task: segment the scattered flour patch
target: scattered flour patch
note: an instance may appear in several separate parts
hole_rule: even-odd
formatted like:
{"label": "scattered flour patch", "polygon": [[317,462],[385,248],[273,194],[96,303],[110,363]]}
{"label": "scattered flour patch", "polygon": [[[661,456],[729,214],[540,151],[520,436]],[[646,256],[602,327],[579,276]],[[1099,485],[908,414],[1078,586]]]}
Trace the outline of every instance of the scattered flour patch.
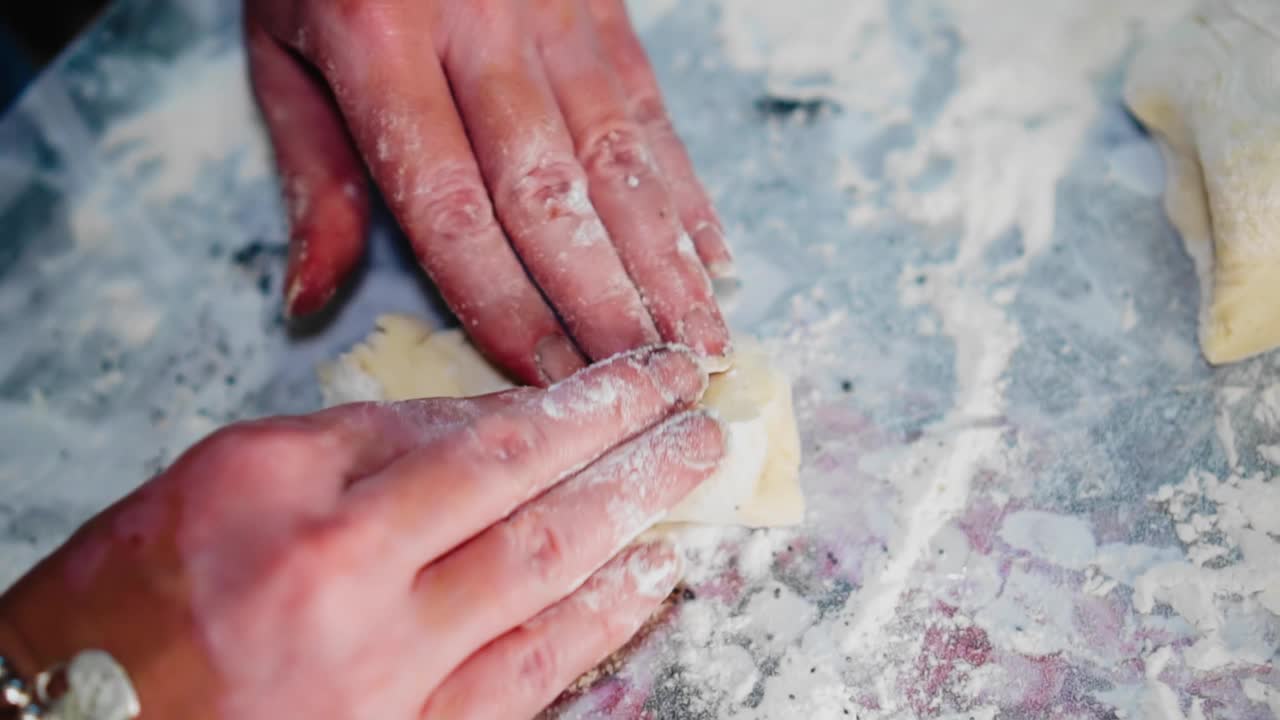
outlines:
{"label": "scattered flour patch", "polygon": [[1097,552],[1091,528],[1080,518],[1039,511],[1029,510],[1012,513],[1005,520],[999,533],[1002,539],[1015,548],[1029,552],[1033,556],[1043,558],[1069,569],[1082,569],[1096,558]]}

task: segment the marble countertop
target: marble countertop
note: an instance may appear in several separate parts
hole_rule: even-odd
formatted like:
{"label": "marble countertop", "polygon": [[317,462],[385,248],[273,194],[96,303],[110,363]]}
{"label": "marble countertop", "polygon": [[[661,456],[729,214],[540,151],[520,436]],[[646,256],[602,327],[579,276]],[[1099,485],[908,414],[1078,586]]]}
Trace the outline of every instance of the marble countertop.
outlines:
{"label": "marble countertop", "polygon": [[[1272,500],[1280,409],[1280,355],[1211,370],[1196,348],[1197,276],[1162,212],[1160,155],[1120,103],[1124,65],[1147,22],[1139,0],[971,0],[770,3],[766,1],[632,3],[682,135],[727,222],[743,285],[725,304],[733,325],[762,336],[793,377],[810,511],[803,527],[779,531],[706,530],[688,537],[696,562],[684,593],[630,650],[621,670],[551,711],[553,717],[679,718],[1269,718],[1280,709],[1280,623],[1266,583],[1278,573],[1279,544],[1249,513]],[[285,327],[279,303],[286,229],[268,149],[247,89],[236,5],[197,0],[120,0],[0,121],[0,575],[13,580],[81,523],[214,427],[239,418],[318,408],[313,366],[361,339],[378,313],[403,310],[444,320],[439,303],[411,265],[398,229],[380,216],[363,276],[329,319],[309,329]]]}

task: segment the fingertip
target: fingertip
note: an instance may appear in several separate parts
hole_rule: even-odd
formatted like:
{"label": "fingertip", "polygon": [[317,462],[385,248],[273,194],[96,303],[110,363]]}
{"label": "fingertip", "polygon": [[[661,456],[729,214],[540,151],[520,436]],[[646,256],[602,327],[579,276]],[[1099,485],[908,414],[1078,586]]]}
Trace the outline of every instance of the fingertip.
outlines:
{"label": "fingertip", "polygon": [[736,276],[736,269],[732,254],[721,229],[717,224],[709,221],[704,221],[690,233],[700,259],[713,279],[728,279]]}
{"label": "fingertip", "polygon": [[676,587],[683,575],[684,569],[682,556],[669,541],[659,538],[634,545],[626,551],[622,561],[627,570],[628,581],[637,595],[656,601],[665,598]]}
{"label": "fingertip", "polygon": [[698,359],[704,372],[709,375],[713,375],[725,372],[732,368],[733,364],[733,348],[731,342],[723,348],[721,353],[717,355],[699,356]]}
{"label": "fingertip", "polygon": [[736,267],[731,259],[724,259],[722,260],[716,260],[706,261],[706,266],[709,274],[713,280],[724,280],[736,278]]}
{"label": "fingertip", "polygon": [[550,384],[567,378],[585,367],[585,362],[572,341],[562,334],[554,333],[545,336],[538,341],[534,349],[535,361],[544,385]]}
{"label": "fingertip", "polygon": [[640,363],[667,404],[674,406],[685,406],[693,404],[705,393],[710,380],[699,357],[688,347],[676,344],[665,344],[633,351],[627,355]]}
{"label": "fingertip", "polygon": [[300,270],[292,270],[286,274],[286,281],[284,289],[284,314],[287,319],[293,319],[305,317],[316,313],[325,307],[335,293],[335,287],[323,287],[314,282],[308,283],[305,274]]}
{"label": "fingertip", "polygon": [[288,186],[286,197],[290,209],[292,237],[284,287],[285,315],[291,318],[307,316],[324,308],[336,293],[337,289],[360,261],[364,248],[364,237],[368,215],[367,189],[354,183],[339,185],[313,178],[314,190],[305,190],[302,178],[297,176]]}
{"label": "fingertip", "polygon": [[676,340],[686,345],[698,354],[707,369],[711,372],[721,372],[729,367],[732,350],[731,338],[727,327],[714,304],[698,304],[687,311],[676,324],[675,330]]}
{"label": "fingertip", "polygon": [[727,429],[720,418],[712,411],[707,408],[688,412],[678,417],[667,429],[679,445],[679,451],[687,465],[694,467],[705,466],[716,466],[724,457],[727,445]]}

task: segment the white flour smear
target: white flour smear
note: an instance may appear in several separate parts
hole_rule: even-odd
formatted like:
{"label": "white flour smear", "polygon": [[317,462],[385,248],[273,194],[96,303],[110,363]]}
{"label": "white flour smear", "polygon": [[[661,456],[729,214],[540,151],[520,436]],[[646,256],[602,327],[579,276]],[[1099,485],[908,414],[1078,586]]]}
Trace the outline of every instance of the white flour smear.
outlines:
{"label": "white flour smear", "polygon": [[[900,303],[932,310],[941,333],[954,343],[955,396],[950,408],[892,473],[894,532],[882,556],[870,558],[862,569],[865,583],[836,608],[821,608],[783,586],[754,594],[746,613],[711,600],[684,607],[678,637],[683,666],[696,684],[723,690],[721,699],[704,701],[721,718],[841,718],[900,717],[937,712],[937,700],[910,696],[920,668],[898,661],[921,653],[920,631],[894,624],[929,596],[934,584],[959,583],[969,601],[988,597],[985,609],[972,619],[956,613],[944,632],[963,634],[978,626],[999,645],[1032,655],[1068,651],[1090,656],[1089,641],[1074,623],[1072,602],[1053,603],[1057,588],[1031,569],[1014,568],[1003,582],[991,558],[979,556],[951,522],[969,504],[974,477],[1012,465],[997,422],[1007,408],[1004,377],[1023,337],[1008,310],[1031,263],[1052,245],[1058,189],[1099,111],[1097,84],[1139,36],[1164,26],[1189,9],[1189,0],[1153,4],[1144,0],[945,0],[936,7],[958,35],[957,84],[930,124],[917,128],[914,142],[887,155],[884,180],[870,179],[843,157],[839,182],[858,193],[885,192],[891,207],[851,212],[851,238],[885,211],[927,226],[949,227],[959,236],[953,257],[904,270],[898,284]],[[1240,478],[1215,485],[1216,528],[1245,552],[1247,564],[1238,572],[1187,565],[1166,549],[1096,543],[1087,521],[1048,514],[1012,515],[1001,531],[1003,542],[1086,578],[1086,589],[1101,598],[1118,585],[1137,586],[1139,602],[1182,605],[1208,633],[1186,661],[1202,668],[1264,659],[1275,653],[1273,626],[1260,638],[1237,633],[1234,599],[1243,591],[1252,618],[1272,621],[1276,544],[1239,510],[1251,500],[1271,500],[1269,482]],[[739,69],[762,73],[771,94],[799,100],[821,98],[885,124],[911,120],[912,95],[923,71],[896,49],[892,28],[895,11],[922,20],[923,4],[890,2],[736,0],[721,4],[721,37],[729,58]],[[771,559],[789,550],[790,533],[756,533],[746,540],[736,534],[722,537],[701,533],[693,547],[694,567],[729,567],[748,581],[767,579]],[[967,696],[998,699],[1019,677],[991,665],[968,669]],[[1155,672],[1136,701],[1167,709],[1170,690]],[[915,181],[939,160],[949,163],[951,174],[924,190]],[[752,662],[745,649],[775,648],[778,662],[766,672]],[[1022,246],[1012,259],[991,259],[993,246],[1014,234]],[[992,717],[996,708],[973,707],[962,717]]]}

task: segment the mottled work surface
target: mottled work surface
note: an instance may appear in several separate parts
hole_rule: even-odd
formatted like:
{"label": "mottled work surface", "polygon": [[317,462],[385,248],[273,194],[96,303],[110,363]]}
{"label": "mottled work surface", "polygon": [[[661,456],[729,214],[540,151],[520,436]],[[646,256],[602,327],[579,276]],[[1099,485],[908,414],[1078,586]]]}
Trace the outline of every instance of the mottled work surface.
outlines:
{"label": "mottled work surface", "polygon": [[[683,134],[726,219],[744,280],[728,307],[735,325],[765,337],[793,376],[806,456],[802,479],[812,505],[805,526],[786,532],[710,530],[692,533],[689,587],[615,674],[552,711],[559,718],[1270,718],[1279,710],[1280,488],[1280,355],[1212,371],[1196,349],[1197,278],[1161,211],[1161,159],[1118,101],[1124,66],[1138,40],[1187,6],[1134,0],[801,0],[637,3],[636,14]],[[246,89],[234,2],[123,0],[0,123],[0,575],[11,580],[84,520],[215,426],[239,418],[318,407],[312,366],[362,337],[379,311],[440,312],[410,266],[395,226],[382,220],[362,279],[329,323],[308,334],[282,324],[278,300],[286,231],[268,151]]]}

